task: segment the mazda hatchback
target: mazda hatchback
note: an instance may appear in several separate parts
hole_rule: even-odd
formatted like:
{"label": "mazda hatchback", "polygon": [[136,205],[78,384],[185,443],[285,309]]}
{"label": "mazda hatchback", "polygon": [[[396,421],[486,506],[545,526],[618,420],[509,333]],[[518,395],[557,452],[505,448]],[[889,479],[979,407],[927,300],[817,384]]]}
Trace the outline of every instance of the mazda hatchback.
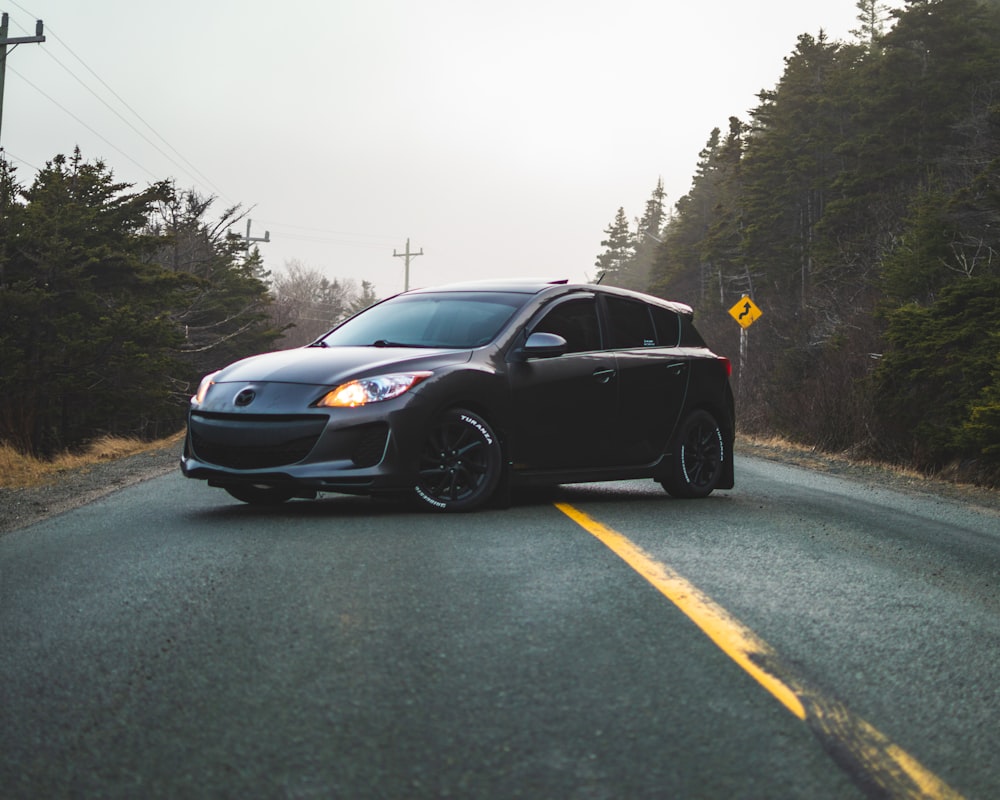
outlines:
{"label": "mazda hatchback", "polygon": [[191,401],[181,466],[184,476],[205,481],[250,504],[273,504],[326,492],[379,495],[406,494],[431,510],[460,511],[475,509],[519,486],[647,478],[659,482],[673,497],[696,498],[733,486],[734,403],[730,383],[731,362],[708,349],[693,325],[691,307],[623,289],[565,282],[499,281],[414,290],[397,295],[354,315],[309,346],[249,357],[206,376]]}

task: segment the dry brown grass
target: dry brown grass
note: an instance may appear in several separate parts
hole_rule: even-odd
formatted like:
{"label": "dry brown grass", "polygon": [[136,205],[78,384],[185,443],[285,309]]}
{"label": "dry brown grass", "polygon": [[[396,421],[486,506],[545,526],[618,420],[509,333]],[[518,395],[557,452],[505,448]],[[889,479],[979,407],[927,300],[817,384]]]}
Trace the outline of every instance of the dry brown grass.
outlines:
{"label": "dry brown grass", "polygon": [[901,476],[915,480],[924,480],[935,477],[906,465],[896,464],[856,455],[850,451],[832,452],[793,442],[778,436],[770,436],[739,434],[738,441],[747,450],[756,449],[766,451],[779,452],[791,457],[797,456],[803,460],[817,459],[857,467],[885,470]]}
{"label": "dry brown grass", "polygon": [[151,442],[142,441],[138,439],[108,436],[95,440],[83,450],[63,453],[51,460],[42,460],[25,455],[6,445],[0,444],[0,488],[14,489],[32,487],[54,480],[67,471],[85,468],[94,464],[113,460],[160,448],[174,442],[178,442],[183,434],[178,433],[165,439]]}
{"label": "dry brown grass", "polygon": [[999,486],[994,482],[987,481],[970,474],[957,464],[950,465],[938,471],[922,471],[910,465],[880,460],[858,455],[852,451],[830,452],[786,440],[776,436],[764,436],[741,434],[737,438],[736,448],[749,455],[760,455],[827,472],[849,469],[868,478],[880,475],[892,476],[913,486],[949,486],[957,489],[983,493],[996,500],[1000,500]]}

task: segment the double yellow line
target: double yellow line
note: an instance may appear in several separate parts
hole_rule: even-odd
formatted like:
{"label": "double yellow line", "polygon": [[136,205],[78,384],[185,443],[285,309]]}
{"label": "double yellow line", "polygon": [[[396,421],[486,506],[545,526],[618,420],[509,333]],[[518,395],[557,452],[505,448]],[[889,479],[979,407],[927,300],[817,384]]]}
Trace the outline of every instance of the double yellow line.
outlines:
{"label": "double yellow line", "polygon": [[959,794],[871,725],[841,704],[806,687],[781,661],[774,649],[683,577],[648,554],[626,537],[567,504],[559,503],[555,507],[602,542],[667,598],[693,622],[725,653],[749,674],[795,716],[807,724],[828,752],[837,754],[839,763],[846,767],[854,780],[864,787],[877,786],[881,793],[893,798],[932,800],[962,800]]}

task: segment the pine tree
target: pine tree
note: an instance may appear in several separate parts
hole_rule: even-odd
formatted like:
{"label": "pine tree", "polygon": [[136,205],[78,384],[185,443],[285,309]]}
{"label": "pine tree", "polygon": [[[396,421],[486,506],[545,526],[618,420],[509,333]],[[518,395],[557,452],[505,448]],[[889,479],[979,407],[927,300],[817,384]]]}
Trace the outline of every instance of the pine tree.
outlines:
{"label": "pine tree", "polygon": [[702,307],[707,298],[707,279],[708,267],[702,256],[702,245],[713,223],[715,212],[721,202],[720,169],[721,130],[715,127],[700,154],[690,191],[678,200],[675,208],[676,212],[666,223],[661,236],[663,243],[656,251],[650,277],[650,291],[665,297],[683,298]]}
{"label": "pine tree", "polygon": [[174,193],[161,202],[148,224],[148,231],[157,237],[158,247],[150,260],[183,278],[189,289],[182,302],[171,308],[171,319],[184,336],[176,355],[187,367],[175,376],[179,399],[205,374],[243,357],[271,349],[282,331],[271,323],[270,305],[272,300],[267,283],[268,275],[258,248],[246,249],[245,240],[232,229],[244,216],[239,206],[227,208],[215,219],[208,219],[214,200],[190,192]]}
{"label": "pine tree", "polygon": [[[767,275],[786,298],[796,296],[789,312],[797,313],[808,306],[814,270],[816,230],[824,215],[831,186],[844,165],[836,152],[849,122],[849,111],[837,97],[839,71],[844,68],[841,46],[828,44],[822,33],[818,39],[805,34],[799,37],[796,49],[786,60],[786,69],[775,91],[760,93],[761,103],[752,113],[753,127],[747,142],[743,171],[747,220],[745,252],[751,270]],[[848,53],[847,64],[853,60]]]}
{"label": "pine tree", "polygon": [[987,436],[984,447],[997,440],[998,431],[987,424],[993,409],[1000,330],[1000,278],[992,277],[961,281],[942,289],[937,300],[930,306],[907,304],[888,312],[887,342],[889,346],[876,372],[876,387],[882,399],[879,414],[883,428],[889,435],[883,441],[887,456],[911,458],[921,468],[939,468],[953,459],[978,455],[979,444],[968,439],[971,431],[978,429]]}
{"label": "pine tree", "polygon": [[599,271],[596,280],[613,285],[619,285],[618,281],[625,272],[635,255],[634,239],[623,207],[619,207],[615,218],[604,231],[607,237],[599,243],[606,250],[597,257],[595,264]]}
{"label": "pine tree", "polygon": [[857,19],[859,24],[858,28],[853,29],[849,32],[864,46],[869,49],[876,48],[884,35],[890,11],[889,6],[879,0],[857,0],[856,7],[858,11]]}
{"label": "pine tree", "polygon": [[640,291],[648,291],[657,252],[663,241],[663,231],[666,213],[664,208],[666,195],[661,177],[646,203],[643,214],[637,222],[634,246],[634,256],[621,280],[621,286]]}
{"label": "pine tree", "polygon": [[373,283],[366,280],[362,280],[360,289],[356,297],[349,303],[348,310],[349,315],[355,314],[379,302]]}
{"label": "pine tree", "polygon": [[743,295],[754,293],[754,278],[743,256],[744,239],[746,232],[745,203],[745,191],[743,175],[743,155],[748,128],[738,117],[730,117],[728,134],[719,147],[715,160],[716,200],[711,223],[700,245],[700,260],[707,273],[704,279],[713,294],[717,293],[719,306],[727,306]]}
{"label": "pine tree", "polygon": [[6,256],[0,302],[0,347],[4,368],[0,383],[0,438],[26,451],[44,455],[81,442],[101,432],[142,435],[172,415],[171,430],[178,424],[169,393],[172,362],[168,351],[178,342],[177,332],[164,310],[181,287],[176,279],[145,260],[156,241],[141,233],[150,209],[168,193],[165,183],[132,193],[128,184],[116,183],[104,162],[86,163],[77,148],[72,157],[56,156],[36,177],[30,187],[19,191],[23,203],[12,209],[8,195],[3,244]]}

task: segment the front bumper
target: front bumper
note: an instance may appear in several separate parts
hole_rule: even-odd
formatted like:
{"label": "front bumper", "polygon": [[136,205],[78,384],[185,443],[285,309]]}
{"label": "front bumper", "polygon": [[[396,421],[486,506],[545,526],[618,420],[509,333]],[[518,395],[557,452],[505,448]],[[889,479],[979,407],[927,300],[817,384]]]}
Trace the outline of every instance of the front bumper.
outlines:
{"label": "front bumper", "polygon": [[181,469],[186,477],[205,480],[216,486],[247,484],[288,488],[305,497],[319,492],[376,493],[401,491],[412,487],[416,481],[419,434],[425,427],[419,404],[401,404],[394,408],[376,406],[286,415],[270,414],[221,413],[190,409]]}

